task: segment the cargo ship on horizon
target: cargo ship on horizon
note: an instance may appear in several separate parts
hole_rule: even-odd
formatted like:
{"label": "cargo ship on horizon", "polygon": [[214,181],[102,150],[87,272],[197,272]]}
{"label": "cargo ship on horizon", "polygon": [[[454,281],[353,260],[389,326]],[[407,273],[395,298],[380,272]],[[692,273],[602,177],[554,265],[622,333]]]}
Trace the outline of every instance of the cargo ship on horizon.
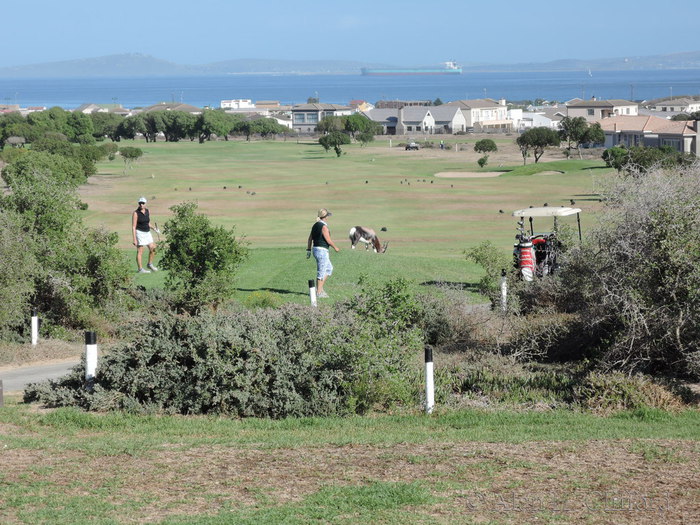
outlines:
{"label": "cargo ship on horizon", "polygon": [[453,61],[444,62],[442,67],[430,67],[408,68],[361,68],[361,74],[365,76],[395,76],[418,75],[457,75],[462,74],[462,67]]}

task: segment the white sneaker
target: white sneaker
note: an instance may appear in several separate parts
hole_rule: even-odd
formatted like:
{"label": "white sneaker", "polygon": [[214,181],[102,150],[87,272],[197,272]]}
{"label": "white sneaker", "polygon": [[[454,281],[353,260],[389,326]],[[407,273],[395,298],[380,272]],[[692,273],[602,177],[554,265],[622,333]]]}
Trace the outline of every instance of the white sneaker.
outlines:
{"label": "white sneaker", "polygon": [[147,266],[149,269],[155,272],[158,271],[158,268],[154,266],[155,265],[149,263]]}
{"label": "white sneaker", "polygon": [[147,274],[152,272],[149,270],[143,269],[145,268],[140,268],[137,272],[137,273],[142,274]]}
{"label": "white sneaker", "polygon": [[319,298],[329,298],[329,295],[324,291],[323,291],[317,294],[318,299]]}

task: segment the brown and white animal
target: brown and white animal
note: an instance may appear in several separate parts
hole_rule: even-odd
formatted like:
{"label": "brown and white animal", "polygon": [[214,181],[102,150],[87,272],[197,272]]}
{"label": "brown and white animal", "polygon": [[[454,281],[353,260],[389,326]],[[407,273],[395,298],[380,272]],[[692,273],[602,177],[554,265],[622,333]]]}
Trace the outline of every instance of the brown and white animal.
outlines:
{"label": "brown and white animal", "polygon": [[349,238],[351,242],[351,248],[354,249],[359,241],[366,245],[368,251],[371,245],[375,253],[385,253],[388,246],[388,242],[382,246],[374,230],[360,226],[354,226],[349,231]]}

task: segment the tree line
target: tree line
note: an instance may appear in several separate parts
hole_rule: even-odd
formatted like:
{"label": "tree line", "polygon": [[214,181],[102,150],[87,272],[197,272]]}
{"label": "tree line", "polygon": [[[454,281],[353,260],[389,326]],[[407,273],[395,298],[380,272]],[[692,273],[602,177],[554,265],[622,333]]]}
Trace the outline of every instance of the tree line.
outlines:
{"label": "tree line", "polygon": [[147,142],[155,142],[161,135],[166,142],[176,142],[182,140],[197,140],[202,143],[216,137],[221,137],[227,140],[230,135],[243,135],[249,140],[252,135],[259,135],[264,138],[284,134],[293,134],[292,130],[271,118],[246,118],[241,115],[229,114],[219,110],[203,110],[202,114],[196,115],[182,111],[153,111],[126,117],[118,114],[106,112],[96,112],[89,114],[67,111],[57,106],[44,111],[29,113],[26,117],[17,112],[0,116],[0,149],[6,144],[21,148],[24,144],[33,144],[50,134],[60,133],[71,143],[91,145],[106,139],[117,142],[123,139],[132,139],[142,135]]}

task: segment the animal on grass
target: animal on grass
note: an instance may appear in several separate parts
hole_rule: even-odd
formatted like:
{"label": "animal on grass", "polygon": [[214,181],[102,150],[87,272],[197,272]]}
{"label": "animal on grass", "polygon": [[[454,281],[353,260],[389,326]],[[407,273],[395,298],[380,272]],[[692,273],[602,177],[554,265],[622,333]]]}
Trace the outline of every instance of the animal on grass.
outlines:
{"label": "animal on grass", "polygon": [[365,244],[366,250],[370,250],[370,245],[375,253],[385,253],[388,246],[388,242],[382,245],[374,230],[360,226],[354,226],[349,231],[349,238],[351,242],[351,248],[355,249],[356,245],[360,242]]}

